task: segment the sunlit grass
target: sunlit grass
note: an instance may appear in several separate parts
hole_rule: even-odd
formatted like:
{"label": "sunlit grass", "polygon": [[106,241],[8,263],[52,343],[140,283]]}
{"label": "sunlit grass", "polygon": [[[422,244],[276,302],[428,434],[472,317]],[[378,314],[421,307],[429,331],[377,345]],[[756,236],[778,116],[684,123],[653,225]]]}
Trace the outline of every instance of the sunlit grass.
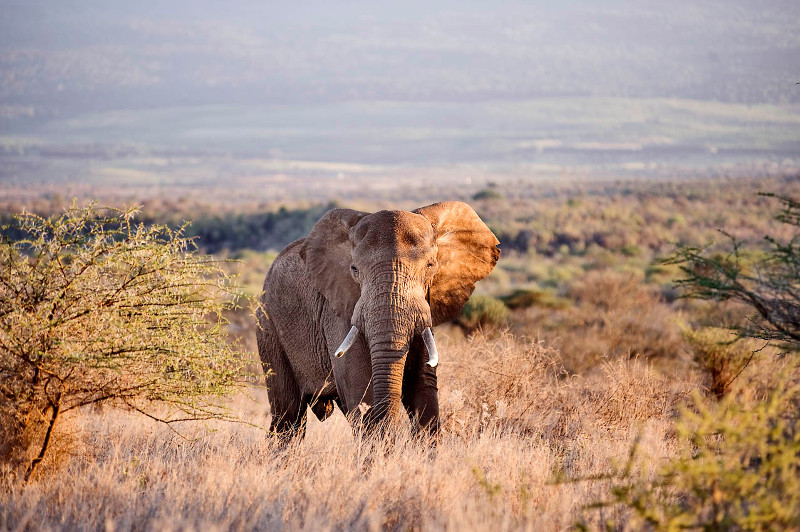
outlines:
{"label": "sunlit grass", "polygon": [[[438,443],[425,438],[413,438],[403,424],[379,439],[354,434],[339,411],[325,423],[310,419],[306,439],[283,446],[259,428],[234,424],[188,425],[179,428],[180,434],[113,409],[76,416],[62,429],[72,434],[72,444],[57,451],[27,486],[6,477],[2,485],[0,527],[28,527],[40,530],[153,529],[184,530],[224,529],[357,530],[401,529],[470,530],[564,529],[580,518],[599,524],[601,515],[583,509],[587,502],[611,495],[607,483],[553,484],[557,475],[600,475],[624,459],[630,444],[643,426],[649,451],[655,456],[671,456],[675,445],[669,433],[669,418],[684,384],[670,384],[640,364],[608,366],[606,378],[560,381],[557,358],[546,347],[507,335],[494,340],[479,336],[457,348],[448,340],[442,339],[444,357],[440,371],[444,431]],[[231,408],[252,424],[265,427],[268,409],[263,388],[233,400]],[[621,509],[612,512],[624,521],[626,513]],[[515,380],[503,376],[517,371]]]}

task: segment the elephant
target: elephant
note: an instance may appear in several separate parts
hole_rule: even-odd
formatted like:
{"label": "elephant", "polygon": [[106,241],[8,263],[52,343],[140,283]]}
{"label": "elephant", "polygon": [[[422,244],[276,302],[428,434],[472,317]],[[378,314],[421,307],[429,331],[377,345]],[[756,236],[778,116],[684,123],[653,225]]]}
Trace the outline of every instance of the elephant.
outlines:
{"label": "elephant", "polygon": [[439,432],[439,412],[436,370],[439,354],[430,328],[456,318],[478,282],[493,269],[500,255],[500,241],[467,203],[455,201],[437,203],[411,211],[387,210],[372,213],[340,208],[330,210],[318,220],[307,236],[290,244],[276,257],[267,274],[256,313],[258,352],[267,377],[268,396],[272,415],[270,431],[281,435],[304,435],[307,406],[322,422],[332,413],[335,402],[352,423],[357,417],[368,429],[393,423],[401,414],[401,403],[412,420],[413,431]]}

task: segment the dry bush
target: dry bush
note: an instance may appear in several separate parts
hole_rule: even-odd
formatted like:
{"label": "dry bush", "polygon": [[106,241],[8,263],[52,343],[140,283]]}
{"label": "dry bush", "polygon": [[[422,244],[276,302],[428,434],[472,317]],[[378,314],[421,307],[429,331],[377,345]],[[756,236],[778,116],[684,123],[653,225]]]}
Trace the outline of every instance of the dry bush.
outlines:
{"label": "dry bush", "polygon": [[440,379],[442,423],[443,429],[467,436],[493,430],[507,431],[542,438],[557,446],[565,439],[573,439],[603,431],[626,430],[639,423],[655,419],[667,421],[674,412],[676,403],[694,384],[664,377],[648,365],[637,360],[621,360],[604,364],[602,372],[583,377],[568,376],[557,352],[541,343],[507,334],[492,340],[478,333],[457,349],[448,349]]}
{"label": "dry bush", "polygon": [[536,332],[559,349],[566,369],[574,373],[583,373],[602,364],[608,359],[640,357],[670,368],[685,351],[675,311],[663,301],[657,287],[646,285],[641,274],[621,274],[606,269],[588,273],[569,287],[567,297],[573,301],[573,306],[564,310],[533,308],[529,309],[516,319],[515,329],[527,333]]}
{"label": "dry bush", "polygon": [[586,387],[589,394],[593,417],[606,430],[631,426],[636,423],[643,423],[653,419],[671,419],[675,413],[677,404],[691,390],[697,388],[693,381],[677,381],[662,374],[649,365],[633,358],[633,360],[618,360],[604,364],[602,373],[592,375],[586,379],[589,383]]}
{"label": "dry bush", "polygon": [[683,335],[687,340],[695,361],[707,378],[707,385],[711,393],[720,398],[728,392],[735,379],[739,377],[758,351],[765,346],[742,339],[729,329],[706,327],[699,329],[683,327]]}
{"label": "dry bush", "polygon": [[780,352],[779,348],[756,341],[744,341],[745,345],[750,344],[747,353],[754,356],[747,365],[729,385],[726,394],[735,396],[737,402],[747,408],[752,408],[768,399],[775,389],[786,385],[790,380],[793,385],[800,385],[800,357],[788,355]]}
{"label": "dry bush", "polygon": [[456,349],[444,348],[448,356],[442,359],[443,368],[440,373],[440,388],[442,423],[444,429],[464,435],[479,433],[489,428],[506,427],[528,432],[541,426],[540,420],[534,417],[552,401],[550,391],[559,384],[559,376],[564,373],[557,353],[539,343],[524,340],[506,333],[495,339],[490,339],[481,333],[472,336],[468,342]]}
{"label": "dry bush", "polygon": [[682,340],[671,309],[662,300],[656,287],[645,285],[640,274],[619,274],[607,271],[589,273],[570,288],[569,294],[576,302],[576,319],[586,328],[585,334],[572,336],[566,339],[561,351],[573,361],[581,351],[588,360],[600,356],[613,358],[639,356],[647,359],[674,358],[681,352]]}

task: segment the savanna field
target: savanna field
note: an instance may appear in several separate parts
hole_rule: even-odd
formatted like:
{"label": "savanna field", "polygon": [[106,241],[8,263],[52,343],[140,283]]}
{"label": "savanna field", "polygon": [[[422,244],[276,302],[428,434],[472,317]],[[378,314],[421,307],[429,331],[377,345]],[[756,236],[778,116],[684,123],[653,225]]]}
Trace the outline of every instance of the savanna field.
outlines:
{"label": "savanna field", "polygon": [[[239,365],[185,370],[204,385],[193,388],[153,388],[146,378],[134,382],[156,406],[145,410],[129,384],[115,388],[109,401],[73,386],[76,408],[62,408],[51,434],[47,429],[48,406],[26,406],[27,418],[18,413],[26,392],[4,383],[0,419],[26,428],[15,435],[4,425],[4,460],[0,469],[0,530],[459,530],[800,530],[800,366],[798,205],[783,197],[800,201],[800,175],[769,177],[547,184],[505,183],[437,192],[432,198],[413,191],[399,204],[367,197],[322,204],[234,204],[193,197],[180,202],[144,197],[132,221],[177,228],[190,219],[183,233],[197,244],[199,262],[187,262],[204,280],[208,260],[234,279],[218,296],[230,305],[194,308],[200,317],[217,310],[225,320],[218,346]],[[270,416],[262,369],[257,362],[253,308],[269,265],[282,247],[301,236],[333,205],[373,211],[385,208],[412,208],[447,199],[469,202],[502,242],[502,255],[494,271],[480,283],[458,319],[435,330],[440,353],[438,373],[442,428],[438,438],[412,435],[406,424],[378,436],[353,431],[339,410],[323,423],[310,414],[305,439],[285,442],[267,432]],[[6,242],[24,238],[12,214],[27,211],[46,217],[60,214],[72,203],[56,193],[0,201]],[[3,379],[11,384],[11,339],[34,327],[21,319],[2,321]],[[148,367],[124,360],[91,383],[108,394],[127,370],[144,376]],[[4,320],[22,291],[10,280],[0,286]],[[120,324],[107,323],[109,349],[132,342]],[[169,339],[169,350],[195,357],[192,335]],[[202,326],[178,313],[158,317],[194,329]],[[47,436],[50,447],[34,469],[30,467]],[[176,412],[189,413],[194,420],[162,423]],[[82,293],[89,297],[103,289],[116,290],[88,283]],[[128,198],[114,198],[103,192],[103,204],[122,205]],[[140,319],[149,331],[148,316],[129,312],[125,319]],[[93,371],[103,361],[80,361]],[[760,314],[764,299],[777,303]],[[123,303],[125,308],[144,304],[137,299]],[[161,232],[148,245],[159,245]]]}

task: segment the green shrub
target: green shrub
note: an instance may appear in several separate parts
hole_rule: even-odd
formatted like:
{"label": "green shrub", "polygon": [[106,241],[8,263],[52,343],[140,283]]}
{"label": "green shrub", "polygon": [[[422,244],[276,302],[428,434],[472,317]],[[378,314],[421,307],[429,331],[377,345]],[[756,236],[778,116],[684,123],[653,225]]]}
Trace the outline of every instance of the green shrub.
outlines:
{"label": "green shrub", "polygon": [[800,525],[800,435],[799,416],[800,387],[784,378],[767,399],[752,406],[743,404],[732,394],[718,403],[695,394],[692,408],[684,408],[676,426],[678,438],[690,445],[659,469],[653,478],[635,477],[631,472],[636,453],[613,487],[614,503],[621,503],[631,509],[634,515],[633,528],[642,528],[645,524],[658,530],[797,530]]}
{"label": "green shrub", "polygon": [[487,188],[479,191],[473,195],[472,200],[499,200],[503,199],[503,195],[497,190],[493,188]]}
{"label": "green shrub", "polygon": [[634,244],[624,244],[620,249],[620,253],[628,257],[637,257],[643,255],[642,249],[638,246]]}
{"label": "green shrub", "polygon": [[465,329],[471,331],[480,328],[489,328],[502,325],[507,322],[509,315],[509,311],[505,304],[500,300],[494,297],[485,295],[473,295],[467,302],[456,322]]}
{"label": "green shrub", "polygon": [[500,298],[503,303],[510,309],[514,310],[519,309],[529,308],[534,306],[538,307],[556,309],[563,309],[570,306],[570,301],[557,295],[551,291],[524,289],[519,289],[506,296]]}
{"label": "green shrub", "polygon": [[693,353],[694,360],[709,379],[709,389],[718,398],[722,397],[728,390],[734,379],[738,377],[753,356],[753,351],[738,337],[731,330],[712,327],[693,329],[687,326],[682,328],[683,335]]}

